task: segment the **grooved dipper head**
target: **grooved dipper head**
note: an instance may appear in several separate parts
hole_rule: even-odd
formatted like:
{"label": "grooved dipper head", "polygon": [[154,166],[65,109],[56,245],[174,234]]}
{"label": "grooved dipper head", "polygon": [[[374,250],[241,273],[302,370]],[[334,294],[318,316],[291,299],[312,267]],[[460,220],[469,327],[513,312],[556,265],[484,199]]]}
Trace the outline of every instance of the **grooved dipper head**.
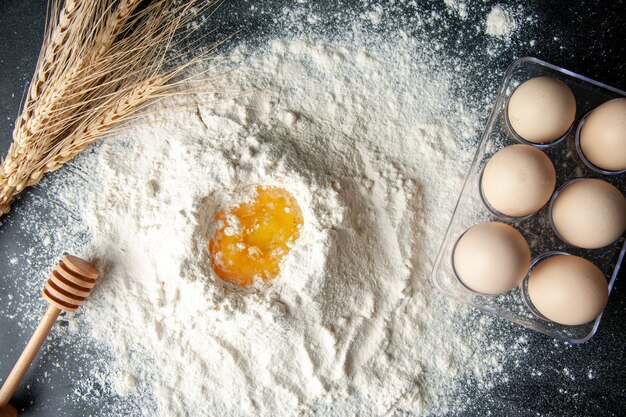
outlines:
{"label": "grooved dipper head", "polygon": [[80,258],[67,254],[51,273],[43,289],[43,297],[51,304],[64,311],[73,312],[87,299],[99,276],[99,271],[94,265]]}

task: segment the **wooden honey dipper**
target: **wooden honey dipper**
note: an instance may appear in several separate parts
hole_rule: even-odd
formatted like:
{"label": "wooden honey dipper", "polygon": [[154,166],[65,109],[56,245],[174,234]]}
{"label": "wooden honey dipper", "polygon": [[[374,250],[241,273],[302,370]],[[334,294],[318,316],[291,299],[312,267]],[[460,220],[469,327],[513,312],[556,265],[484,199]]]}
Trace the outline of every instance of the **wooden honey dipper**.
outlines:
{"label": "wooden honey dipper", "polygon": [[0,417],[17,417],[17,411],[9,402],[18,385],[37,354],[53,325],[62,311],[73,312],[87,299],[99,276],[99,271],[90,263],[78,257],[67,255],[59,263],[51,273],[43,289],[43,298],[49,303],[49,307],[15,365],[0,390]]}

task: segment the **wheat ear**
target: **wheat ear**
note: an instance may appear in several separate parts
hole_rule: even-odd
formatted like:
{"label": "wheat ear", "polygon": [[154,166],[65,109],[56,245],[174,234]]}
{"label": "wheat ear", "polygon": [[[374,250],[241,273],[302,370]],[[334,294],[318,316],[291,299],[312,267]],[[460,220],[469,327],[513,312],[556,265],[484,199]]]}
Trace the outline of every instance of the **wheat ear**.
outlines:
{"label": "wheat ear", "polygon": [[180,88],[180,78],[191,61],[165,71],[164,67],[172,53],[174,40],[183,27],[193,19],[194,14],[216,6],[218,2],[193,0],[186,2],[155,0],[147,3],[140,0],[94,0],[88,1],[68,0],[61,6],[61,0],[54,0],[47,32],[34,75],[21,113],[16,122],[11,147],[0,165],[0,215],[7,213],[15,196],[25,188],[36,184],[45,173],[57,169],[87,147],[92,142],[102,137],[160,98],[176,93]]}

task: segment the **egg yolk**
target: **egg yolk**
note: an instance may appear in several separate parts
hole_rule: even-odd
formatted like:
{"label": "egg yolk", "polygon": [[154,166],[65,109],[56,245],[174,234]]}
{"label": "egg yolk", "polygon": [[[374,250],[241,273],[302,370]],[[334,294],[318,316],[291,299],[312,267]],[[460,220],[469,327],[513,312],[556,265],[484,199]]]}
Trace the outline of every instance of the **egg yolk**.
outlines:
{"label": "egg yolk", "polygon": [[302,212],[293,195],[284,189],[276,187],[257,187],[257,195],[253,201],[219,211],[214,218],[216,230],[208,245],[214,269],[218,276],[225,280],[241,286],[251,285],[258,279],[265,281],[275,278],[280,273],[280,262],[286,256],[297,239],[303,222]]}

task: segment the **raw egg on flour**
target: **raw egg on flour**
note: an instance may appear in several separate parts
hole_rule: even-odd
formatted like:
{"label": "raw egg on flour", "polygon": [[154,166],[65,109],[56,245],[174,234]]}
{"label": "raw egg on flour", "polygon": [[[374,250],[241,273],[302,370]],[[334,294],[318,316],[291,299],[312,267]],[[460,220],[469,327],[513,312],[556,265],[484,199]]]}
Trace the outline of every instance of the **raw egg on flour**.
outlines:
{"label": "raw egg on flour", "polygon": [[294,196],[286,190],[278,187],[260,187],[256,188],[256,196],[252,201],[219,211],[214,218],[216,229],[209,243],[209,249],[214,270],[219,277],[229,282],[243,286],[251,285],[257,280],[267,281],[276,277],[280,272],[280,264],[298,238],[303,224],[302,212]]}

